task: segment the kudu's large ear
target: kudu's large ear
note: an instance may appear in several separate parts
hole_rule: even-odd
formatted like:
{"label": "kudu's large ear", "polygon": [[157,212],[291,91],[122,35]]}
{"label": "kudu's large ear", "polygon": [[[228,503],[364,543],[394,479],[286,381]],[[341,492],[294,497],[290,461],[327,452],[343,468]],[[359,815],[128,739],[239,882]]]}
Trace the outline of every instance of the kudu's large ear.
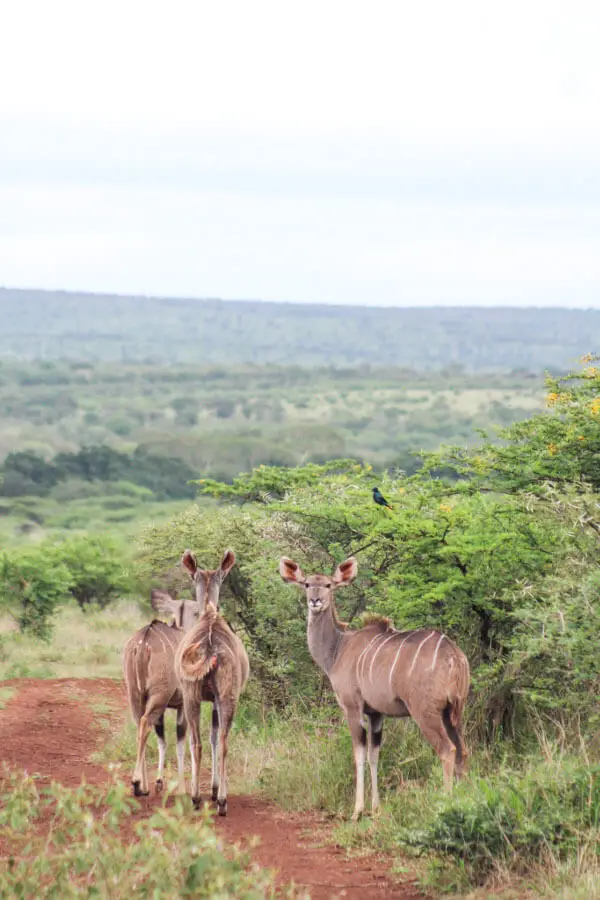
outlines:
{"label": "kudu's large ear", "polygon": [[357,575],[358,567],[356,559],[353,557],[349,557],[337,567],[333,575],[333,580],[336,586],[342,586],[351,583]]}
{"label": "kudu's large ear", "polygon": [[235,554],[232,550],[228,549],[224,554],[221,561],[220,565],[221,579],[224,579],[229,573],[235,564],[236,560]]}
{"label": "kudu's large ear", "polygon": [[280,558],[279,571],[283,580],[289,583],[295,583],[300,584],[304,582],[305,577],[299,565],[290,559],[285,557]]}
{"label": "kudu's large ear", "polygon": [[173,615],[178,623],[180,616],[182,606],[182,602],[174,597],[167,591],[158,589],[151,589],[151,604],[154,610],[159,613],[165,615]]}
{"label": "kudu's large ear", "polygon": [[182,563],[192,577],[194,576],[197,570],[197,562],[195,557],[191,550],[186,549],[183,554],[181,560]]}

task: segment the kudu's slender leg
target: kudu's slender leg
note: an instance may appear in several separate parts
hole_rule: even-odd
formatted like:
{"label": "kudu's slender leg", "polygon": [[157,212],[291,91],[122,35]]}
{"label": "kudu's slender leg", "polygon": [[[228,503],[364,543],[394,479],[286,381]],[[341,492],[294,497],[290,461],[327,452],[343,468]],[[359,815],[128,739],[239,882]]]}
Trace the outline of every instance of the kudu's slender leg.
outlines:
{"label": "kudu's slender leg", "polygon": [[216,801],[218,796],[219,786],[218,761],[219,716],[217,705],[215,700],[212,711],[211,739],[210,737],[212,762],[212,800]]}
{"label": "kudu's slender leg", "polygon": [[148,793],[144,778],[144,761],[145,747],[149,730],[146,715],[142,715],[137,723],[137,736],[136,761],[131,780],[135,796],[141,796]]}
{"label": "kudu's slender leg", "polygon": [[199,778],[202,750],[200,730],[200,723],[201,701],[191,692],[186,691],[184,695],[184,701],[185,715],[190,731],[191,771],[191,795],[195,808],[200,806]]}
{"label": "kudu's slender leg", "polygon": [[367,744],[367,732],[364,726],[362,712],[359,706],[351,709],[346,709],[346,715],[351,734],[353,747],[356,776],[356,789],[355,806],[352,818],[353,821],[357,821],[363,813],[364,807],[364,774]]}
{"label": "kudu's slender leg", "polygon": [[371,777],[372,799],[372,811],[375,812],[379,806],[378,777],[378,760],[383,730],[383,715],[375,713],[369,715],[368,744],[367,751]]}
{"label": "kudu's slender leg", "polygon": [[187,729],[187,725],[184,714],[183,708],[177,710],[177,721],[176,728],[177,744],[176,748],[178,772],[178,793],[185,794],[186,792],[184,765],[185,751],[185,740]]}
{"label": "kudu's slender leg", "polygon": [[150,731],[158,720],[161,714],[161,702],[158,698],[154,698],[155,707],[153,698],[138,722],[137,741],[137,752],[135,768],[132,778],[132,782],[135,796],[143,796],[148,795],[149,790],[147,770],[145,754],[147,741]]}
{"label": "kudu's slender leg", "polygon": [[227,813],[227,786],[226,763],[228,748],[228,737],[235,713],[236,704],[234,700],[225,701],[221,700],[218,707],[219,729],[218,754],[218,762],[219,774],[217,798],[218,814],[224,817]]}
{"label": "kudu's slender leg", "polygon": [[460,710],[454,711],[449,703],[443,711],[443,720],[446,731],[450,739],[456,748],[455,769],[455,778],[460,779],[463,775],[466,769],[468,754],[462,735],[462,716]]}
{"label": "kudu's slender leg", "polygon": [[426,713],[422,715],[416,714],[413,710],[412,714],[423,735],[431,745],[441,760],[443,772],[444,787],[447,792],[451,791],[453,782],[457,751],[456,747],[449,737],[442,718],[442,714]]}
{"label": "kudu's slender leg", "polygon": [[164,712],[159,718],[155,725],[155,730],[157,735],[158,745],[158,753],[159,755],[157,776],[155,784],[156,792],[159,793],[163,790],[163,784],[164,768],[166,752],[165,730],[164,723]]}

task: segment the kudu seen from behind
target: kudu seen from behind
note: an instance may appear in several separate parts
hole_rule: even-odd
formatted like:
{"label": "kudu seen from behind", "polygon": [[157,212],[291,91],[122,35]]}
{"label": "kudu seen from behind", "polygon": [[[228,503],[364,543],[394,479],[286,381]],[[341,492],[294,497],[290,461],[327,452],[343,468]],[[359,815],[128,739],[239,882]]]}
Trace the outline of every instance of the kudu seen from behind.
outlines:
{"label": "kudu seen from behind", "polygon": [[148,795],[149,789],[145,751],[149,734],[154,726],[158,739],[159,757],[156,784],[157,792],[162,789],[166,747],[164,725],[164,713],[168,707],[177,710],[177,740],[178,788],[180,793],[185,793],[184,764],[186,725],[183,713],[183,702],[174,668],[175,651],[186,630],[191,627],[199,615],[201,607],[197,600],[181,600],[174,594],[160,590],[151,590],[151,603],[156,612],[172,617],[169,626],[156,619],[135,633],[126,644],[123,653],[123,671],[131,712],[137,727],[137,755],[132,781],[135,796]]}
{"label": "kudu seen from behind", "polygon": [[197,622],[185,635],[177,647],[175,658],[175,670],[183,700],[184,714],[189,728],[192,770],[191,797],[196,806],[200,805],[199,772],[201,761],[200,713],[202,700],[213,702],[211,741],[212,757],[212,799],[217,801],[219,815],[227,815],[227,801],[226,761],[228,749],[228,737],[239,698],[249,676],[248,658],[242,642],[233,632],[218,610],[221,584],[235,563],[234,553],[229,550],[224,555],[218,570],[206,571],[198,569],[195,557],[187,550],[182,559],[196,585],[196,596],[202,610]]}
{"label": "kudu seen from behind", "polygon": [[442,633],[430,628],[401,632],[393,628],[387,619],[379,618],[359,630],[346,630],[337,617],[333,596],[334,590],[352,582],[357,575],[357,562],[352,556],[339,566],[332,576],[318,575],[305,576],[299,566],[290,559],[283,557],[280,562],[280,574],[286,582],[298,585],[305,590],[308,608],[308,645],[313,659],[328,676],[338,701],[344,712],[351,732],[356,770],[356,797],[353,820],[361,816],[364,806],[364,767],[367,756],[370,765],[373,811],[379,806],[377,768],[384,716],[412,717],[441,760],[446,790],[450,789],[455,775],[462,775],[466,765],[467,754],[462,735],[462,716],[469,689],[470,673],[467,658],[454,642]]}

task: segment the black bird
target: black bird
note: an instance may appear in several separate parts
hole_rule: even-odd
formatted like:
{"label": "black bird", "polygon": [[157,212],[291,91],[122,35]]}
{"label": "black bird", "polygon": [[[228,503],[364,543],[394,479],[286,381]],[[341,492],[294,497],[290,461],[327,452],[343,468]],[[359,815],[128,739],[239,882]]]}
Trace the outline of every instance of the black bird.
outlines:
{"label": "black bird", "polygon": [[373,499],[376,504],[392,509],[393,508],[382,494],[376,485],[373,489]]}

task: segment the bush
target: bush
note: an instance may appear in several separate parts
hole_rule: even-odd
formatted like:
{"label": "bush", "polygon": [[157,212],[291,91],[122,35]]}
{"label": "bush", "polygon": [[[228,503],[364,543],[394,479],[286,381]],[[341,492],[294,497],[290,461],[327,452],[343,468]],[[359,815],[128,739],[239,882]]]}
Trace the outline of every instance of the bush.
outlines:
{"label": "bush", "polygon": [[0,603],[6,607],[16,619],[21,631],[29,631],[34,635],[43,639],[48,639],[51,632],[51,619],[58,605],[69,598],[69,592],[74,583],[70,571],[57,553],[55,548],[49,545],[41,546],[23,551],[4,552],[0,554]]}
{"label": "bush", "polygon": [[531,769],[520,772],[506,770],[495,776],[475,780],[460,787],[451,798],[445,801],[434,811],[423,809],[425,821],[417,828],[399,828],[397,839],[411,847],[453,858],[466,867],[472,881],[482,881],[494,870],[503,868],[522,873],[539,864],[545,855],[557,859],[575,858],[580,848],[587,844],[599,854],[598,831],[600,824],[600,765],[589,766],[580,760],[562,760],[551,765],[538,763]]}
{"label": "bush", "polygon": [[[0,830],[15,850],[21,846],[21,855],[7,856],[0,864],[0,896],[20,898],[96,898],[106,900],[115,896],[137,898],[159,897],[170,900],[186,897],[256,900],[276,896],[273,881],[267,873],[250,869],[248,857],[234,847],[228,848],[226,856],[207,814],[199,815],[193,812],[190,801],[178,799],[170,809],[160,808],[151,816],[131,826],[130,815],[136,805],[124,784],[115,783],[108,787],[96,788],[84,785],[74,791],[55,784],[41,792],[33,779],[12,777],[4,787],[0,812]],[[47,839],[40,835],[36,826],[39,818],[53,823]],[[130,827],[135,832],[136,840],[129,838]]]}
{"label": "bush", "polygon": [[69,539],[58,546],[57,550],[71,577],[70,593],[83,610],[92,603],[96,603],[104,609],[110,602],[129,590],[131,586],[131,579],[126,570],[124,555],[117,544],[108,536],[82,536]]}

